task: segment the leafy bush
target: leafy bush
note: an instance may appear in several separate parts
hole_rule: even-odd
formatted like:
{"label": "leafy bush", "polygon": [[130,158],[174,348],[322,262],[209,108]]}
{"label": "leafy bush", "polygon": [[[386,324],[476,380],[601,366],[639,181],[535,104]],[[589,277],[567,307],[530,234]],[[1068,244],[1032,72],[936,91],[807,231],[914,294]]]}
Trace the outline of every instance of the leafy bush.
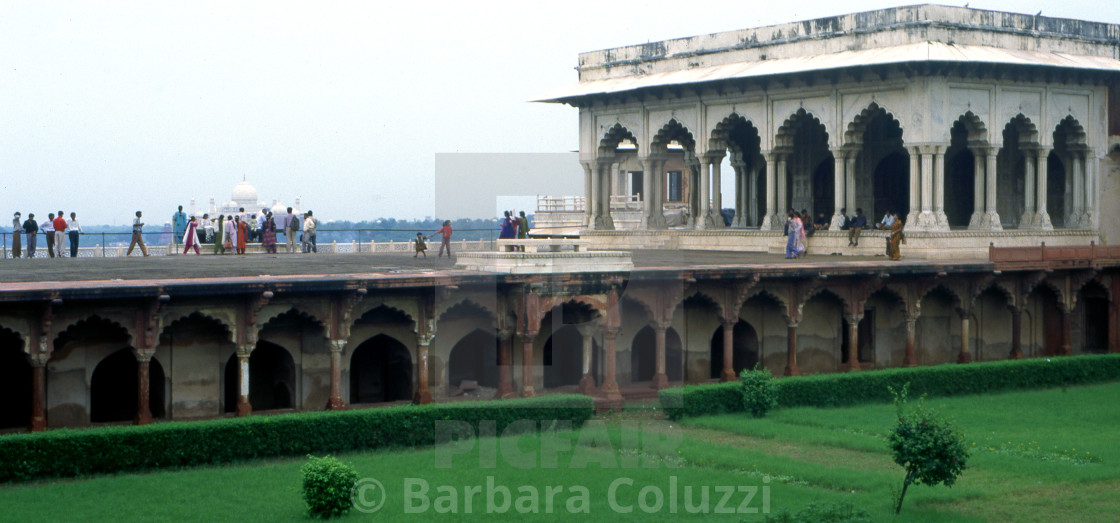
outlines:
{"label": "leafy bush", "polygon": [[[778,405],[784,407],[807,406],[830,407],[892,401],[888,387],[899,388],[907,382],[914,393],[931,396],[948,396],[1098,383],[1120,379],[1120,354],[1106,354],[962,364],[953,364],[784,378],[775,381]],[[697,385],[661,390],[659,396],[662,405],[670,419],[744,411],[740,385],[735,382],[707,385]]]}
{"label": "leafy bush", "polygon": [[760,369],[758,363],[753,370],[744,369],[740,374],[740,378],[743,407],[755,417],[761,418],[772,408],[777,405],[776,396],[776,388],[770,370],[766,368]]}
{"label": "leafy bush", "polygon": [[898,414],[898,424],[888,438],[894,461],[905,469],[906,475],[897,499],[896,514],[900,512],[907,489],[911,484],[922,484],[933,486],[941,483],[950,488],[967,466],[968,452],[963,436],[954,429],[951,422],[936,411],[925,406],[921,398],[913,408],[907,404],[908,386],[904,385],[897,393],[891,388]]}
{"label": "leafy bush", "polygon": [[358,479],[358,474],[354,468],[328,455],[320,458],[309,455],[309,460],[301,469],[303,480],[303,496],[311,516],[327,519],[347,513],[352,505],[351,496],[354,486]]}
{"label": "leafy bush", "polygon": [[486,402],[466,402],[341,411],[316,412],[200,421],[159,423],[151,425],[102,427],[78,430],[62,429],[38,433],[3,435],[0,440],[0,483],[38,478],[63,477],[157,468],[181,467],[249,460],[265,457],[305,455],[312,452],[335,453],[361,449],[414,447],[435,444],[434,428],[436,420],[459,420],[476,427],[481,420],[494,420],[499,431],[515,420],[571,420],[573,428],[579,427],[593,415],[593,398],[581,395],[551,395],[538,398],[514,399]]}
{"label": "leafy bush", "polygon": [[844,502],[823,504],[811,503],[800,510],[793,512],[786,509],[772,515],[767,515],[765,522],[770,523],[844,523],[871,522],[870,514],[862,509],[856,509],[850,501],[842,501]]}

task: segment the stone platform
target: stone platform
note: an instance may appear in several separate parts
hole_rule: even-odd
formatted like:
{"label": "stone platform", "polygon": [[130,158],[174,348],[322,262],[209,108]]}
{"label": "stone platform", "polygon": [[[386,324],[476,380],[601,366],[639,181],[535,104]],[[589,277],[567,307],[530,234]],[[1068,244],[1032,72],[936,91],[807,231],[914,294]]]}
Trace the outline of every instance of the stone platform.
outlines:
{"label": "stone platform", "polygon": [[634,268],[631,253],[623,251],[595,251],[593,252],[475,252],[459,254],[456,259],[456,267],[468,270],[509,274],[537,274],[595,272],[631,272]]}

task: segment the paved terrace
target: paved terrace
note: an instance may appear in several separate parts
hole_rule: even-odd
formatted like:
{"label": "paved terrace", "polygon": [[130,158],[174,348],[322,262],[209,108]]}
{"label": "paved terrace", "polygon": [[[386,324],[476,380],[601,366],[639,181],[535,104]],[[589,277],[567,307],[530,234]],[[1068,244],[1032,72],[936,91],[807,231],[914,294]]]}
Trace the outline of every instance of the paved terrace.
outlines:
{"label": "paved terrace", "polygon": [[[433,257],[415,259],[401,254],[283,254],[279,255],[250,255],[107,258],[20,259],[0,262],[0,301],[25,292],[125,289],[156,286],[193,287],[196,293],[231,291],[230,287],[267,283],[298,286],[317,285],[328,287],[347,281],[367,280],[371,288],[410,287],[461,282],[522,281],[528,276],[514,276],[456,269],[452,261]],[[995,267],[987,260],[942,261],[916,260],[890,261],[884,257],[856,256],[808,256],[793,261],[775,254],[705,251],[640,250],[633,253],[634,269],[631,278],[652,277],[679,278],[685,273],[699,275],[732,272],[747,272],[773,277],[861,274],[872,272],[899,274],[991,271]]]}

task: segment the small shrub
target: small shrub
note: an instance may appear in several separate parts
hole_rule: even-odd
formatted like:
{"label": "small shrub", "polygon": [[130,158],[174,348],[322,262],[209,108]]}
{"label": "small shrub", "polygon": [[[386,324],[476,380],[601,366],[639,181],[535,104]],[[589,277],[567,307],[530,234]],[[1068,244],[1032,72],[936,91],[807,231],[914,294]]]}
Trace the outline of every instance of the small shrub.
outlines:
{"label": "small shrub", "polygon": [[328,455],[320,458],[309,455],[309,460],[301,469],[303,477],[303,496],[311,516],[327,519],[347,513],[352,506],[351,493],[358,479],[358,475],[354,468]]}
{"label": "small shrub", "polygon": [[867,522],[871,521],[869,513],[861,509],[857,509],[849,500],[837,503],[819,504],[814,502],[797,511],[792,512],[786,509],[772,515],[767,515],[766,523],[846,523]]}
{"label": "small shrub", "polygon": [[770,370],[766,368],[760,368],[758,363],[753,370],[744,369],[740,375],[742,399],[744,408],[754,416],[759,418],[764,417],[769,410],[777,405],[777,391]]}
{"label": "small shrub", "polygon": [[897,391],[889,389],[894,396],[898,415],[898,424],[888,438],[894,461],[905,469],[906,475],[897,499],[896,514],[900,512],[903,500],[909,484],[922,484],[933,486],[940,484],[951,487],[967,466],[968,449],[964,442],[964,436],[956,431],[949,420],[943,417],[936,411],[925,406],[922,397],[914,408],[907,405],[908,384]]}

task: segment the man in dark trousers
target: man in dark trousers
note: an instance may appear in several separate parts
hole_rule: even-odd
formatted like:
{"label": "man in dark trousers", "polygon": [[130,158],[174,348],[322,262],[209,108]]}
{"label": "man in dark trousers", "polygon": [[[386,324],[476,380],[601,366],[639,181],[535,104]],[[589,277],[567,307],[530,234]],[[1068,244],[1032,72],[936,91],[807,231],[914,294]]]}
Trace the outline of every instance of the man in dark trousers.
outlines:
{"label": "man in dark trousers", "polygon": [[37,240],[37,235],[39,228],[33,213],[29,213],[29,217],[22,225],[24,234],[27,242],[27,258],[34,258]]}
{"label": "man in dark trousers", "polygon": [[13,259],[18,259],[21,255],[21,243],[22,225],[21,212],[15,212],[13,219],[13,243],[12,247]]}
{"label": "man in dark trousers", "polygon": [[862,230],[867,224],[866,218],[863,214],[862,208],[857,208],[855,217],[851,221],[849,225],[849,246],[858,246],[859,238]]}

